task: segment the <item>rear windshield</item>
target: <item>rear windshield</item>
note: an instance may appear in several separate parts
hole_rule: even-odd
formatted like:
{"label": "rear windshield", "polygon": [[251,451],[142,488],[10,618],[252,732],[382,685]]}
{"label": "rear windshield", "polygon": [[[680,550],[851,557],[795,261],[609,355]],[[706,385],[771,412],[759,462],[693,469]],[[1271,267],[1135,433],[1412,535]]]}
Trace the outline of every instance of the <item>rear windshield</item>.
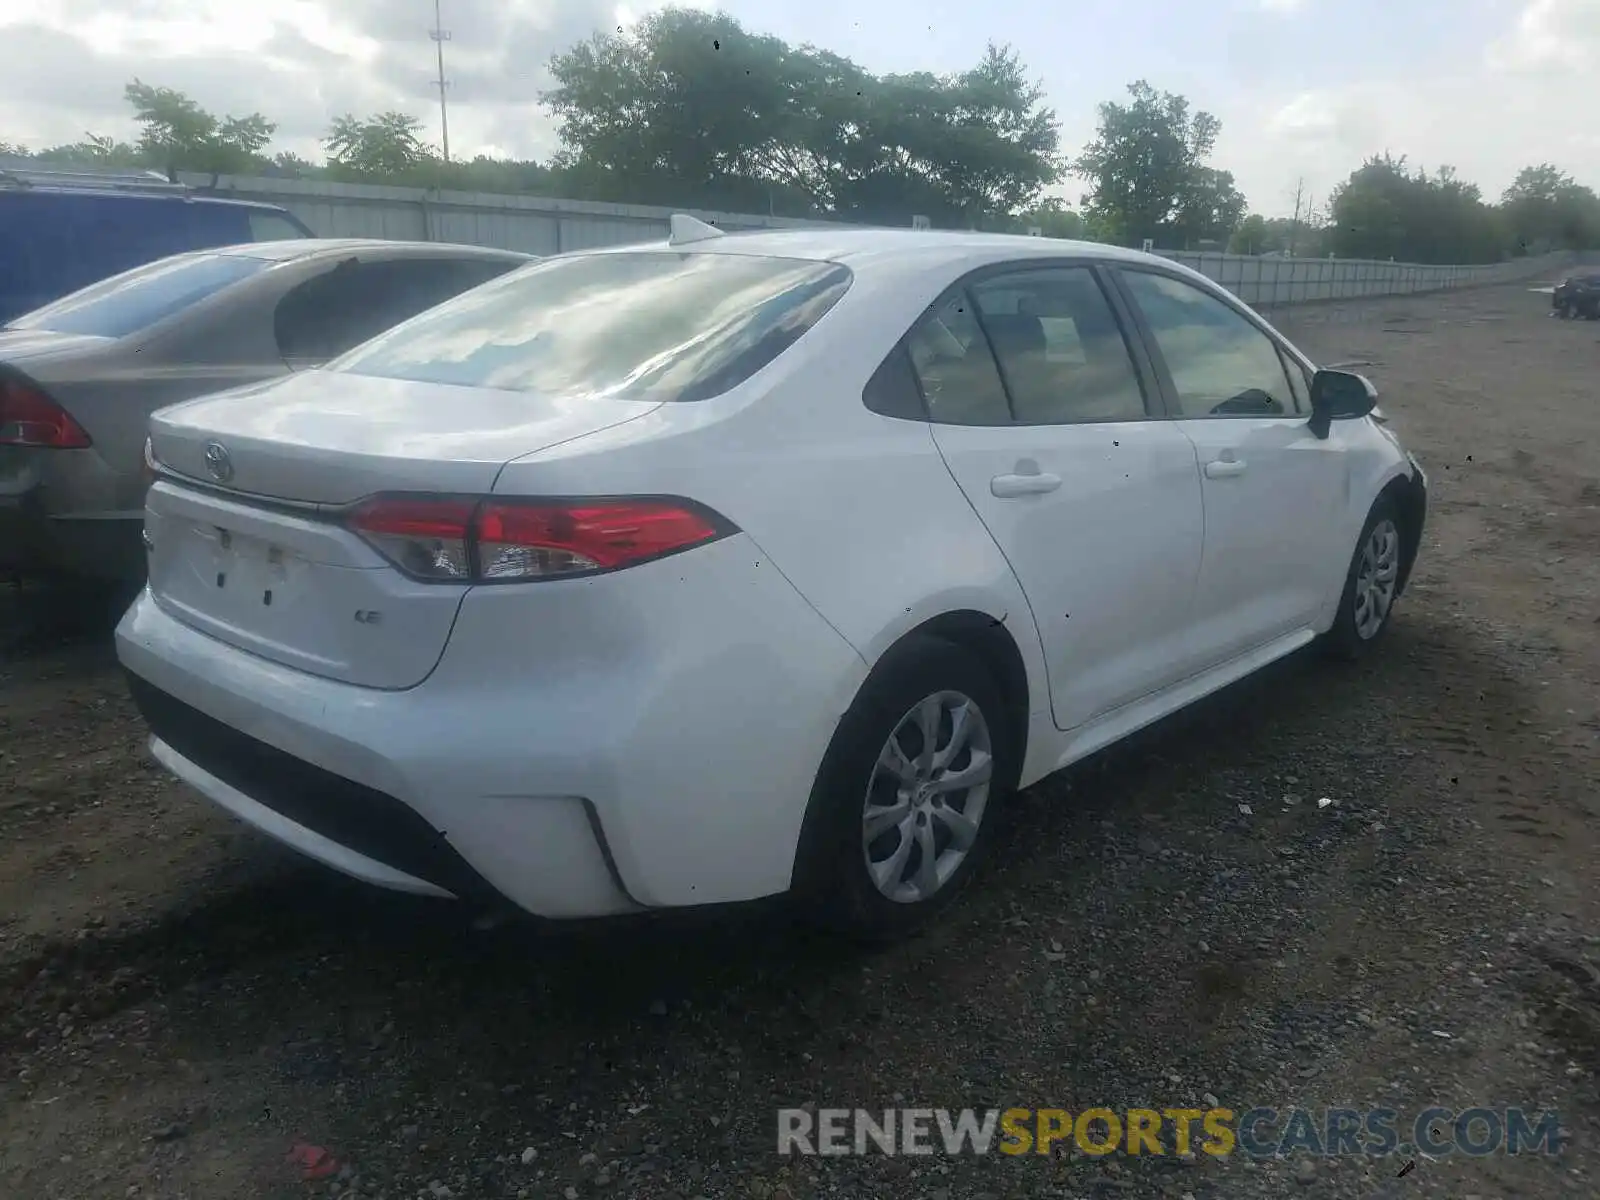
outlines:
{"label": "rear windshield", "polygon": [[636,251],[557,258],[521,269],[395,327],[330,365],[332,370],[397,379],[532,392],[553,398],[603,397],[659,401],[694,401],[722,394],[748,379],[804,335],[837,301],[853,279],[847,268],[828,262],[723,253]]}
{"label": "rear windshield", "polygon": [[270,266],[267,261],[250,257],[201,253],[174,256],[126,272],[89,286],[13,320],[8,328],[33,329],[116,338],[140,331]]}

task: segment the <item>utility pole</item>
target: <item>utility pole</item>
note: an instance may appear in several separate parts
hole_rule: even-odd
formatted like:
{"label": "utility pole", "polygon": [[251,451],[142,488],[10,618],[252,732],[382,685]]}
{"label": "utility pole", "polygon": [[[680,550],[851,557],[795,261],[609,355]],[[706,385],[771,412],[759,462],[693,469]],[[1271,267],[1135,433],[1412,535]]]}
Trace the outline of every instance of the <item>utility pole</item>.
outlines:
{"label": "utility pole", "polygon": [[435,24],[429,34],[436,45],[438,74],[436,84],[439,91],[443,157],[446,166],[450,161],[449,137],[446,92],[448,84],[445,74],[443,50],[444,42],[450,40],[451,33],[442,27],[441,0],[434,0],[435,14]]}
{"label": "utility pole", "polygon": [[1294,215],[1292,220],[1288,249],[1288,256],[1294,258],[1299,228],[1303,199],[1304,181],[1302,177],[1297,180]]}

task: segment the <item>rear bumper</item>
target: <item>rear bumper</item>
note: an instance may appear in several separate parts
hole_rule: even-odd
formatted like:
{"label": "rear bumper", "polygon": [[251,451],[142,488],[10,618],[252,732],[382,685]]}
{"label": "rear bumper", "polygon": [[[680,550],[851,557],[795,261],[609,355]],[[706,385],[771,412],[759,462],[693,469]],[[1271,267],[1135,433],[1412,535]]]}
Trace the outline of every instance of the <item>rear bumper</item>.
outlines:
{"label": "rear bumper", "polygon": [[154,757],[172,773],[253,827],[340,871],[381,887],[452,898],[483,899],[493,889],[450,848],[444,836],[396,799],[307,763],[219,722],[128,671],[129,690],[152,732],[150,747]]}
{"label": "rear bumper", "polygon": [[143,578],[145,562],[142,540],[142,517],[120,516],[61,518],[49,516],[26,498],[20,501],[0,498],[0,571],[26,575],[65,575],[96,579],[137,581]]}
{"label": "rear bumper", "polygon": [[[745,539],[739,536],[684,557],[633,569],[655,579],[605,578],[546,586],[531,610],[526,590],[506,587],[470,590],[440,664],[424,683],[403,691],[381,691],[320,679],[234,649],[175,620],[146,589],[122,620],[116,642],[136,700],[152,728],[152,750],[175,774],[241,819],[325,864],[383,887],[477,900],[504,899],[540,917],[577,918],[648,908],[756,899],[788,889],[810,787],[834,726],[865,674],[862,661]],[[634,626],[618,634],[619,593],[641,589]]]}
{"label": "rear bumper", "polygon": [[220,777],[212,774],[159,738],[152,736],[150,746],[153,756],[176,777],[207,796],[245,822],[284,843],[298,846],[306,855],[364,882],[394,890],[452,899],[457,897],[440,885],[404,871],[361,853],[285,816],[277,810],[250,797]]}
{"label": "rear bumper", "polygon": [[0,446],[0,570],[30,575],[61,574],[112,580],[142,580],[146,564],[142,541],[143,511],[131,497],[137,486],[108,470],[95,449],[62,451]]}

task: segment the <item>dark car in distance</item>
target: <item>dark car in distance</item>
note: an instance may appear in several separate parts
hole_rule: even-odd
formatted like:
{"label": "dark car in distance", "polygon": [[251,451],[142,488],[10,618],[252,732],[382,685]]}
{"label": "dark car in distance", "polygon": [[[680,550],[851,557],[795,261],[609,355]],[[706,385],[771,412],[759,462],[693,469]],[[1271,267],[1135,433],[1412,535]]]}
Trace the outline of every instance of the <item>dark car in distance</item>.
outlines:
{"label": "dark car in distance", "polygon": [[0,159],[0,323],[123,271],[179,253],[227,245],[313,237],[313,232],[300,220],[279,206],[206,195],[146,171],[56,170]]}
{"label": "dark car in distance", "polygon": [[1561,319],[1583,318],[1589,320],[1600,319],[1600,271],[1593,270],[1570,275],[1557,284],[1552,293],[1552,306],[1555,313]]}

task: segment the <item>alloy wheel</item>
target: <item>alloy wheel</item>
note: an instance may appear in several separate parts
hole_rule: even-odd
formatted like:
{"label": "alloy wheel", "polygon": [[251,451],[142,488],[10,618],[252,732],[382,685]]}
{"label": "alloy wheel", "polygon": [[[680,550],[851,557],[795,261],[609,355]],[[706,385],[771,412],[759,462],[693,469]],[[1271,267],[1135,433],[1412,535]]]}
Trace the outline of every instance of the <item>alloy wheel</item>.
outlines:
{"label": "alloy wheel", "polygon": [[927,901],[950,882],[974,846],[987,808],[994,769],[992,735],[987,719],[973,699],[958,691],[945,690],[927,696],[903,715],[886,741],[872,769],[863,810],[862,843],[868,873],[881,895],[900,904]]}

